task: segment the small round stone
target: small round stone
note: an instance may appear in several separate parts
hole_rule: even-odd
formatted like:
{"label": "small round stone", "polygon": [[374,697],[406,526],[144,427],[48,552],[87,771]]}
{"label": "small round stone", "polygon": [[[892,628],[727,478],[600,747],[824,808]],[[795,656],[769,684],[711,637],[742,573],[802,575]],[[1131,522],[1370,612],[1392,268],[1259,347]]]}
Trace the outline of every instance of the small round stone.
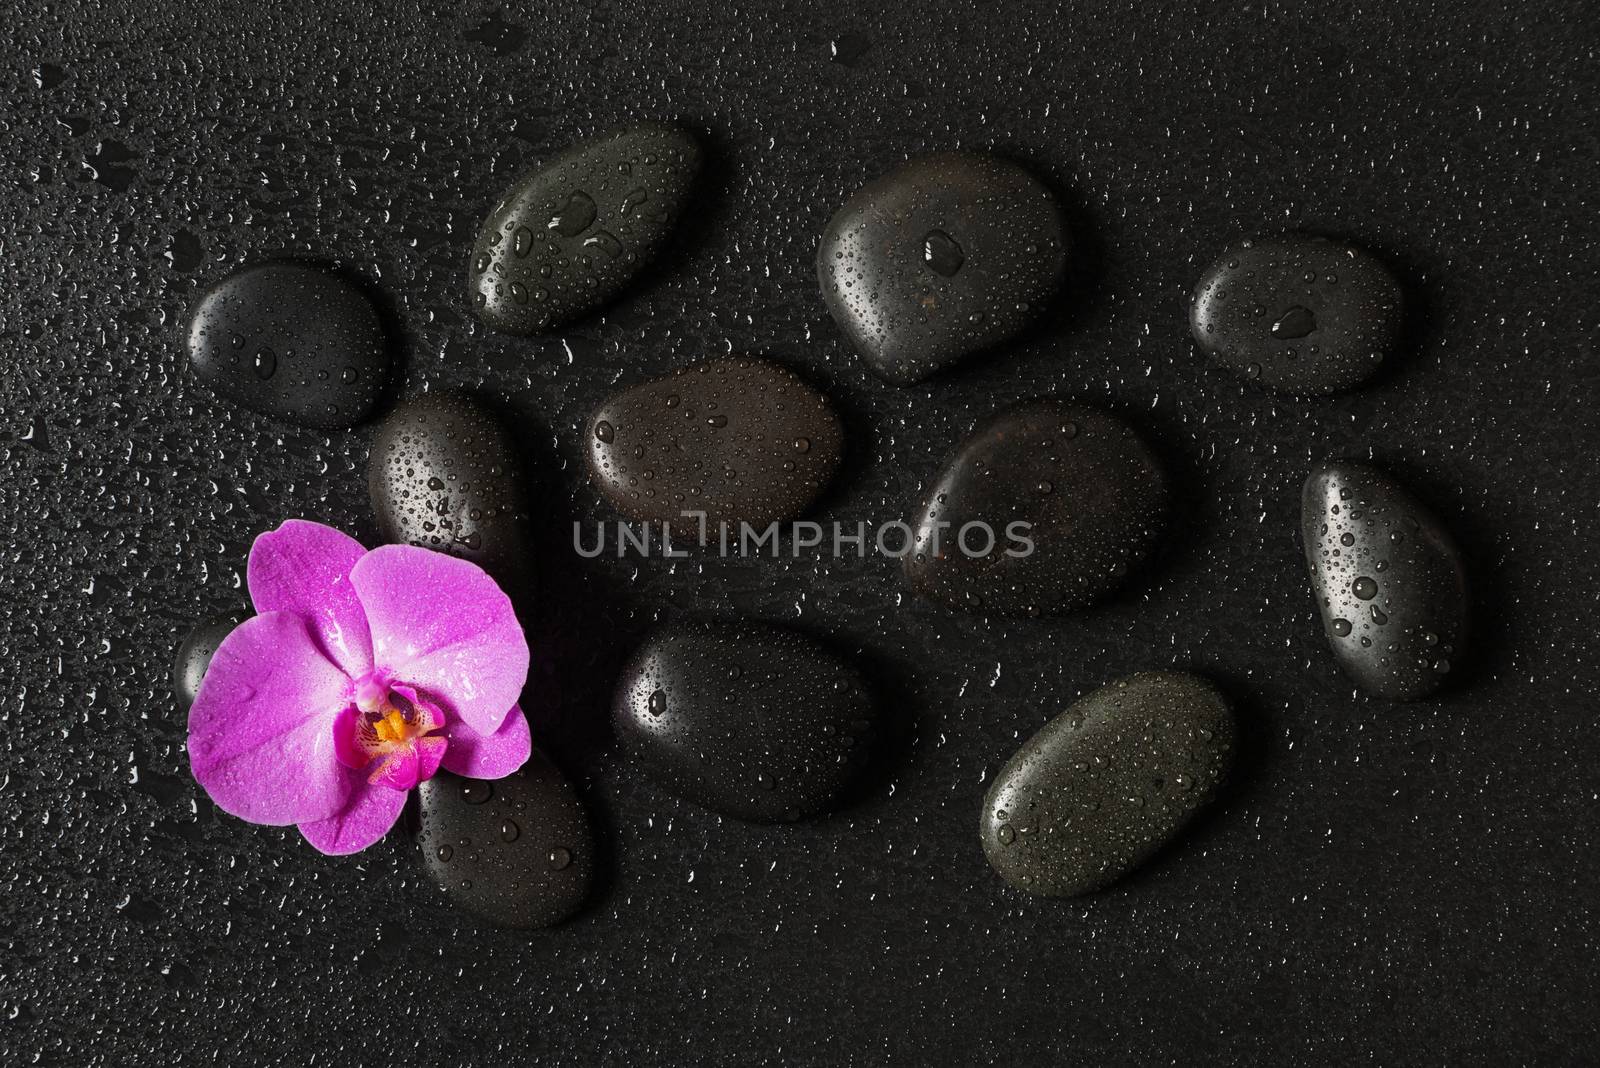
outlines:
{"label": "small round stone", "polygon": [[549,927],[566,919],[579,910],[589,895],[597,856],[589,821],[581,802],[561,772],[537,749],[519,771],[490,783],[467,779],[442,771],[419,787],[421,823],[419,842],[423,863],[430,876],[460,907],[498,925],[519,928]]}
{"label": "small round stone", "polygon": [[1006,341],[1035,319],[1062,282],[1068,243],[1059,206],[1051,192],[1025,169],[995,156],[949,151],[916,158],[859,189],[829,222],[818,249],[817,274],[829,311],[855,349],[880,376],[897,385],[910,385],[973,353]]}
{"label": "small round stone", "polygon": [[335,273],[303,265],[279,262],[249,267],[220,281],[205,293],[194,310],[188,337],[189,365],[199,380],[217,394],[241,406],[303,426],[324,429],[349,427],[369,417],[384,394],[391,370],[388,349],[376,310],[360,290]]}
{"label": "small round stone", "polygon": [[1021,403],[988,418],[961,443],[933,483],[912,521],[914,551],[904,558],[904,575],[913,589],[950,606],[998,614],[1041,615],[1079,608],[1106,595],[1152,552],[1165,525],[1168,489],[1157,458],[1131,428],[1110,414],[1090,408],[1043,400]]}
{"label": "small round stone", "polygon": [[619,738],[645,772],[669,791],[735,818],[764,822],[796,819],[834,807],[869,758],[875,717],[872,702],[859,673],[818,644],[794,632],[766,625],[672,625],[654,632],[626,666],[617,689],[613,717]]}

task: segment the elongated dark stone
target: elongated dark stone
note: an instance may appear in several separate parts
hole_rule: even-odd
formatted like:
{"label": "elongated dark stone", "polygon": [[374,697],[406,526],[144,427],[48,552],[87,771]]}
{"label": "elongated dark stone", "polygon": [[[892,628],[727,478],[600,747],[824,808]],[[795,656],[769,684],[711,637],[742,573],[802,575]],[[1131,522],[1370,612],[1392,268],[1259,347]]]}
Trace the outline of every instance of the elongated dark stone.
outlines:
{"label": "elongated dark stone", "polygon": [[584,315],[612,300],[660,250],[684,209],[702,161],[701,149],[687,133],[671,125],[649,123],[623,128],[573,145],[508,188],[479,231],[468,272],[468,295],[479,317],[490,327],[513,334],[538,333]]}
{"label": "elongated dark stone", "polygon": [[381,423],[374,438],[368,468],[369,494],[383,539],[446,552],[479,564],[504,585],[516,584],[527,574],[528,558],[526,529],[528,508],[522,470],[512,438],[493,415],[465,396],[427,394],[401,404]]}
{"label": "elongated dark stone", "polygon": [[1464,655],[1468,632],[1470,604],[1462,556],[1447,530],[1427,508],[1387,475],[1364,465],[1339,460],[1323,464],[1310,475],[1302,492],[1302,535],[1313,593],[1332,650],[1342,670],[1365,692],[1380,697],[1406,701],[1424,697],[1445,683]]}
{"label": "elongated dark stone", "polygon": [[1059,207],[1050,191],[1020,166],[987,154],[948,152],[919,157],[862,187],[833,217],[822,237],[817,256],[817,275],[830,313],[863,359],[883,378],[898,385],[910,385],[969,355],[1012,337],[1036,317],[1060,285],[1066,261],[1067,239]]}
{"label": "elongated dark stone", "polygon": [[1103,888],[1139,866],[1177,835],[1212,798],[1232,765],[1236,724],[1226,700],[1206,679],[1181,672],[1154,672],[1130,676],[1094,691],[1048,722],[1002,768],[986,794],[978,831],[989,863],[1011,886],[1043,896],[1073,896]]}
{"label": "elongated dark stone", "polygon": [[735,525],[741,521],[757,527],[801,514],[820,494],[838,466],[843,446],[843,428],[828,399],[787,369],[760,359],[726,358],[693,365],[615,393],[589,419],[586,434],[590,475],[596,486],[621,513],[635,519],[669,522],[686,534],[698,531],[699,521],[681,513],[704,512],[708,536],[716,538],[715,523]]}
{"label": "elongated dark stone", "polygon": [[1167,489],[1158,461],[1134,431],[1110,414],[1086,407],[1039,399],[1016,405],[989,418],[964,439],[933,484],[919,512],[912,517],[913,552],[904,558],[905,579],[920,593],[953,606],[1001,614],[1041,615],[1079,608],[1105,595],[1150,554],[1165,524]]}
{"label": "elongated dark stone", "polygon": [[675,794],[735,818],[763,822],[797,819],[835,806],[867,760],[874,727],[873,705],[862,680],[854,669],[806,637],[784,629],[755,625],[669,625],[653,634],[631,659],[618,684],[613,716],[620,740],[649,776]]}
{"label": "elongated dark stone", "polygon": [[420,845],[425,869],[458,906],[497,925],[519,928],[543,928],[562,922],[580,909],[590,893],[596,864],[596,850],[588,818],[580,800],[559,770],[536,748],[523,768],[502,779],[490,781],[467,779],[443,771],[420,786]]}
{"label": "elongated dark stone", "polygon": [[1226,250],[1204,273],[1195,290],[1190,311],[1191,332],[1201,348],[1220,363],[1277,391],[1323,395],[1351,388],[1371,376],[1399,345],[1403,323],[1402,289],[1388,269],[1372,255],[1353,245],[1304,234],[1247,239]]}

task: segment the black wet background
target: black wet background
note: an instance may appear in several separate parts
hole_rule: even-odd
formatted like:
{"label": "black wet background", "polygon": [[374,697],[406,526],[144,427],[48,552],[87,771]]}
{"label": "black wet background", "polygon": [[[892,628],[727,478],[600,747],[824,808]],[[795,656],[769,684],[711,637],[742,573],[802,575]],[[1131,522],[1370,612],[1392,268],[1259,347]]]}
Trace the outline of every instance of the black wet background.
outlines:
{"label": "black wet background", "polygon": [[[1212,5],[588,4],[103,5],[68,0],[16,10],[2,32],[0,265],[0,1063],[45,1064],[1325,1063],[1582,1062],[1595,1040],[1595,511],[1597,20],[1587,4]],[[536,734],[585,791],[609,851],[603,891],[573,923],[534,934],[480,928],[431,887],[403,833],[354,859],[326,860],[289,832],[221,816],[190,782],[168,677],[174,648],[195,619],[243,607],[242,560],[252,535],[297,515],[372,535],[363,471],[370,429],[329,435],[276,424],[218,402],[184,373],[185,311],[203,286],[241,263],[285,254],[338,265],[370,287],[400,343],[406,388],[478,389],[511,415],[535,471],[549,582],[534,609]],[[900,516],[962,432],[1002,403],[1047,393],[1113,408],[1155,441],[1182,491],[1169,552],[1115,601],[1057,622],[984,621],[911,602],[888,560],[575,562],[565,524],[609,515],[581,477],[579,428],[590,407],[616,385],[728,351],[775,357],[831,393],[847,417],[851,455],[817,519],[877,522]],[[611,752],[603,705],[616,663],[654,620],[741,615],[796,624],[859,659],[902,737],[853,808],[797,827],[741,826],[663,796]],[[989,148],[1029,163],[1066,198],[1079,245],[1070,298],[1027,342],[914,389],[887,387],[842,347],[816,290],[812,252],[829,214],[860,184],[913,152]],[[976,825],[985,783],[1026,736],[1080,693],[1124,671],[1177,665],[1209,673],[1237,700],[1247,738],[1240,777],[1210,819],[1135,878],[1085,901],[1034,901],[1009,891],[983,862]],[[676,118],[706,136],[714,166],[674,251],[619,305],[557,337],[517,341],[475,327],[464,306],[465,263],[478,220],[517,172],[572,140],[632,117]],[[1359,699],[1336,673],[1315,622],[1296,535],[1300,479],[1330,453],[1375,459],[1435,506],[1469,551],[1480,604],[1479,638],[1451,693],[1415,707]],[[1417,305],[1408,353],[1372,387],[1325,401],[1278,399],[1205,364],[1185,335],[1186,295],[1208,258],[1240,234],[1288,226],[1359,240],[1396,265]]]}

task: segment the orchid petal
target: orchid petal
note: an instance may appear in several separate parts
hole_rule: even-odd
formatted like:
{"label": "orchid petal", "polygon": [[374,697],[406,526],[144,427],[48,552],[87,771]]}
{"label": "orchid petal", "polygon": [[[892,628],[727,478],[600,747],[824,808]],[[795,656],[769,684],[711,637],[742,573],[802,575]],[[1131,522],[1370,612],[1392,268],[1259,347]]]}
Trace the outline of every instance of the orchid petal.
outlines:
{"label": "orchid petal", "polygon": [[477,779],[498,779],[515,772],[528,758],[531,751],[531,740],[527,719],[518,706],[513,706],[494,734],[481,734],[459,719],[450,720],[444,732],[449,744],[443,758],[443,767],[454,774]]}
{"label": "orchid petal", "polygon": [[284,611],[297,613],[308,620],[324,652],[350,677],[359,677],[372,667],[372,644],[365,615],[350,581],[351,570],[366,552],[359,542],[330,526],[301,520],[287,520],[276,530],[259,535],[252,546],[247,567],[247,580],[251,599],[258,613]]}
{"label": "orchid petal", "polygon": [[397,679],[427,692],[444,707],[452,722],[460,720],[483,735],[497,730],[516,701],[526,680],[529,656],[525,637],[507,596],[483,570],[470,562],[412,546],[390,545],[369,552],[353,566],[350,576],[370,627],[374,659]]}
{"label": "orchid petal", "polygon": [[[381,839],[397,820],[404,807],[408,794],[404,791],[362,784],[355,790],[345,808],[329,818],[299,823],[299,829],[308,842],[321,852],[330,855],[346,855],[366,848]],[[352,778],[359,782],[359,773],[350,773]]]}
{"label": "orchid petal", "polygon": [[224,639],[213,658],[188,716],[188,747],[192,773],[214,802],[226,812],[257,824],[282,825],[320,819],[341,811],[350,796],[353,778],[336,757],[333,726],[345,702],[350,680],[317,646],[305,620],[291,612],[268,612],[245,621]]}

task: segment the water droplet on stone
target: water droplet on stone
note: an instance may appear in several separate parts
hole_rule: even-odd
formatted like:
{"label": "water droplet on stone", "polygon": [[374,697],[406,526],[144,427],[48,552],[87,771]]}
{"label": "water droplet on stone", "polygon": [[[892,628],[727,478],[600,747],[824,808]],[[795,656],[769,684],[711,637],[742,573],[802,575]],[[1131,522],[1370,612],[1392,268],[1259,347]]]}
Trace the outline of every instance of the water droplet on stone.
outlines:
{"label": "water droplet on stone", "polygon": [[949,235],[939,230],[932,230],[925,236],[923,244],[923,258],[928,267],[943,277],[952,277],[960,270],[965,258],[963,250]]}

